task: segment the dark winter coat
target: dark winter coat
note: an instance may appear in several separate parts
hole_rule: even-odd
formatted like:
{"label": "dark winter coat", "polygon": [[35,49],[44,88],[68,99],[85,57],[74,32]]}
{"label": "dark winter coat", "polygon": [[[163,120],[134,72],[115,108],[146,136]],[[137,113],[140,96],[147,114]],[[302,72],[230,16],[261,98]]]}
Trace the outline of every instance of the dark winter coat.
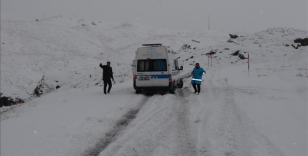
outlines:
{"label": "dark winter coat", "polygon": [[113,75],[112,68],[110,66],[106,65],[100,65],[100,66],[103,70],[103,80],[110,80],[111,77],[113,80]]}
{"label": "dark winter coat", "polygon": [[194,84],[200,84],[201,86],[202,79],[202,75],[207,73],[206,72],[205,70],[204,72],[204,69],[200,67],[198,68],[194,68],[192,74],[193,74],[191,83]]}

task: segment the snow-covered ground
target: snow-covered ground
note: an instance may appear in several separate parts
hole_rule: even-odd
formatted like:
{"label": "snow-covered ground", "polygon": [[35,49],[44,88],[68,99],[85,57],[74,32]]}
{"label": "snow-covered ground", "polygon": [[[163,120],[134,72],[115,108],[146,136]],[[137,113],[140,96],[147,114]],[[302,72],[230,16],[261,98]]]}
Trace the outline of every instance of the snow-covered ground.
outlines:
{"label": "snow-covered ground", "polygon": [[[123,155],[150,155],[157,156],[166,155],[251,156],[300,156],[307,155],[307,47],[293,48],[294,39],[308,37],[307,31],[288,28],[274,28],[251,34],[242,34],[239,38],[230,40],[229,35],[211,31],[176,31],[163,29],[138,23],[114,23],[99,21],[90,21],[57,16],[35,21],[25,21],[11,17],[1,18],[1,93],[5,96],[24,99],[25,103],[7,107],[1,107],[1,156],[55,156],[98,155],[102,156]],[[154,95],[135,94],[132,84],[131,65],[136,49],[145,43],[162,43],[174,51],[179,60],[184,60],[184,88],[176,90],[176,94]],[[101,78],[103,72],[97,65],[111,61],[116,82],[109,95],[104,95]],[[195,95],[188,76],[197,61],[207,72],[202,83],[200,95]],[[41,83],[44,87],[42,96],[33,95],[34,88]],[[248,60],[230,55],[237,51],[245,57],[250,57],[250,70],[246,69]],[[205,53],[214,52],[212,66],[208,64],[208,59]]]}

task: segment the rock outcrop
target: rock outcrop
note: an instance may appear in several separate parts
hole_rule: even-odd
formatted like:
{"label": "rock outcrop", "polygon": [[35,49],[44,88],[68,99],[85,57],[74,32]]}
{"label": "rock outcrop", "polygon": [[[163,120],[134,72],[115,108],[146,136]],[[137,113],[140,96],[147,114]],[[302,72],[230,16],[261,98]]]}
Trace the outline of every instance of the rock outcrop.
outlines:
{"label": "rock outcrop", "polygon": [[299,43],[301,47],[302,46],[308,46],[308,38],[300,39],[302,38],[298,38],[294,40],[294,43]]}

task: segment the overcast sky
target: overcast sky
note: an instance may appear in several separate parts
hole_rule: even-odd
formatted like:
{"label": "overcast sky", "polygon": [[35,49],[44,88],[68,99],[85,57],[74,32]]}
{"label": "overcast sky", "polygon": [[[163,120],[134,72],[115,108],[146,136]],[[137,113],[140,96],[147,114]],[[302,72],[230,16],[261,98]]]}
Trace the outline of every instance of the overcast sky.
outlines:
{"label": "overcast sky", "polygon": [[138,22],[170,29],[182,30],[201,29],[208,29],[208,18],[210,13],[211,24],[210,29],[213,30],[228,32],[236,32],[240,31],[249,32],[254,32],[264,30],[268,28],[279,27],[289,27],[307,30],[307,22],[308,24],[307,11],[308,5],[306,0],[1,0],[1,13],[4,13],[27,19],[39,19],[44,18],[44,14],[48,17],[58,15],[65,17],[72,17],[97,20],[116,22]]}

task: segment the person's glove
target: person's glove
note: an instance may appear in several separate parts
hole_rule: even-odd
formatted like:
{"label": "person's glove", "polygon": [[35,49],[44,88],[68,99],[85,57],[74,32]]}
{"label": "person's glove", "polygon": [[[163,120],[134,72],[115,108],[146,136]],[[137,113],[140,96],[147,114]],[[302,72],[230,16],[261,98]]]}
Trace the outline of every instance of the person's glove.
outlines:
{"label": "person's glove", "polygon": [[115,84],[115,80],[113,79],[114,84]]}

